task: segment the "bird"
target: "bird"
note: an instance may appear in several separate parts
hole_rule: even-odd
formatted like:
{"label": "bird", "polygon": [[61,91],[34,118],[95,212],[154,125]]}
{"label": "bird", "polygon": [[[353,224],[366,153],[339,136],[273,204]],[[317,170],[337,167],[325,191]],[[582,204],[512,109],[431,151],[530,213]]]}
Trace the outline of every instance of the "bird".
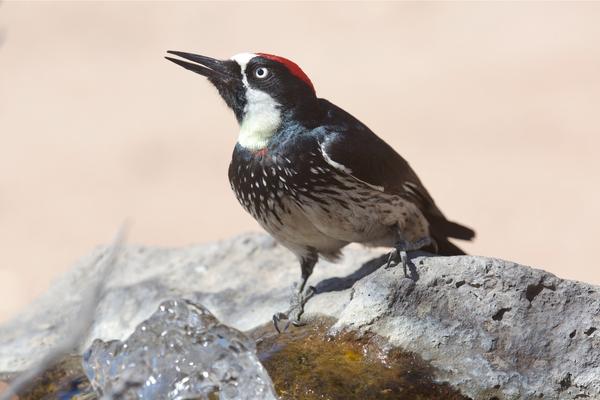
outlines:
{"label": "bird", "polygon": [[475,230],[446,218],[407,161],[356,117],[327,100],[318,97],[311,79],[296,63],[284,57],[266,53],[240,53],[228,59],[218,59],[182,51],[167,51],[169,61],[207,78],[234,114],[239,124],[239,131],[228,172],[229,182],[240,204],[275,240],[295,254],[300,264],[301,282],[294,287],[290,307],[287,311],[273,314],[273,322],[278,332],[288,329],[290,323],[297,326],[304,324],[301,319],[306,302],[315,294],[316,289],[306,284],[319,258],[334,261],[338,260],[344,247],[351,243],[392,248],[385,268],[402,264],[406,275],[408,251],[422,250],[445,256],[466,254],[448,238],[471,240],[475,237]]}

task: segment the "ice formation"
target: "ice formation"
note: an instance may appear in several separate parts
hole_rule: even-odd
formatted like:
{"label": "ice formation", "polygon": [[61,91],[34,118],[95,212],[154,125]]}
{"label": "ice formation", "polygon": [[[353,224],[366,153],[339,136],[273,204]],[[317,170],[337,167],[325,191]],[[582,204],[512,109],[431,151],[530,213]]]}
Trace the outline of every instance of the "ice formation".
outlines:
{"label": "ice formation", "polygon": [[162,303],[151,317],[139,325],[128,339],[122,342],[117,340],[106,342],[96,339],[84,355],[84,369],[93,386],[106,399],[166,399],[173,400],[196,399],[227,400],[232,399],[277,399],[270,377],[257,358],[254,342],[242,333],[221,323],[205,308],[186,300],[171,300]]}

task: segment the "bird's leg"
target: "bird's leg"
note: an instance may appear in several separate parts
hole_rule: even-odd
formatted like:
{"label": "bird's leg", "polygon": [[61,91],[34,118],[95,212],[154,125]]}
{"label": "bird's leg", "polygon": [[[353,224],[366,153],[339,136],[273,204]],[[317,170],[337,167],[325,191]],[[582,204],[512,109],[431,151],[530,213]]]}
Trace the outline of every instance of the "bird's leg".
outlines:
{"label": "bird's leg", "polygon": [[301,259],[301,264],[302,276],[300,285],[295,284],[290,301],[290,307],[285,313],[276,313],[273,317],[274,328],[281,334],[282,329],[279,327],[279,323],[283,320],[287,321],[283,328],[285,332],[289,327],[290,323],[296,326],[300,326],[303,324],[300,319],[304,311],[304,306],[309,299],[315,295],[316,289],[310,285],[305,291],[306,284],[312,272],[317,261],[317,256],[313,257],[305,258]]}
{"label": "bird's leg", "polygon": [[400,257],[400,262],[403,267],[404,275],[407,276],[407,251],[404,247],[396,245],[398,246],[394,248],[395,249],[389,252],[387,263],[385,268],[388,269],[397,265],[397,264],[392,265],[392,262],[397,260],[398,257]]}
{"label": "bird's leg", "polygon": [[399,240],[394,249],[390,253],[387,260],[386,269],[397,265],[392,265],[392,261],[397,261],[398,257],[400,258],[400,262],[402,266],[405,277],[408,277],[407,271],[408,265],[408,259],[407,252],[417,250],[429,245],[433,243],[431,237],[426,237],[418,240],[414,242],[410,242],[403,240]]}

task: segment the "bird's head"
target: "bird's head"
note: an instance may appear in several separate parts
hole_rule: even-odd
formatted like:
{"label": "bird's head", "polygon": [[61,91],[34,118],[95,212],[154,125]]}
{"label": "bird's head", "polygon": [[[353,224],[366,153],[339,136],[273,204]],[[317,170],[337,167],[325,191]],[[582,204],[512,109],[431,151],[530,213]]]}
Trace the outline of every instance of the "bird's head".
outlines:
{"label": "bird's head", "polygon": [[228,60],[220,60],[185,52],[169,51],[169,53],[189,61],[169,57],[165,58],[183,67],[206,77],[215,86],[226,103],[233,111],[240,125],[239,144],[252,151],[264,149],[286,120],[301,119],[301,115],[314,107],[316,99],[315,89],[307,75],[293,62],[283,57],[262,53],[241,53]]}

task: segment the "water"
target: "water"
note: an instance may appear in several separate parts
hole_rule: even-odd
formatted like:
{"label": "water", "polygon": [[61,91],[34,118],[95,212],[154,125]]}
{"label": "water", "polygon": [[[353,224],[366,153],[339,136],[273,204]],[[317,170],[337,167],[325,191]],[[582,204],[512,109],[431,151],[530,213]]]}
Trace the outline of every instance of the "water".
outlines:
{"label": "water", "polygon": [[[384,339],[375,335],[357,335],[351,332],[330,336],[330,328],[334,321],[323,319],[311,320],[305,327],[293,328],[279,336],[270,323],[245,334],[223,325],[203,307],[184,300],[166,302],[125,341],[103,342],[97,339],[84,355],[83,366],[93,389],[84,375],[80,356],[69,356],[34,382],[30,392],[19,397],[23,400],[48,400],[211,399],[276,399],[278,394],[281,400],[463,400],[468,399],[447,385],[434,382],[432,367],[415,355],[390,346]],[[277,389],[276,396],[272,381]]]}
{"label": "water", "polygon": [[156,312],[147,320],[140,324],[127,340],[103,342],[97,338],[83,356],[84,370],[94,389],[108,399],[170,399],[174,400],[195,399],[225,400],[234,399],[273,400],[277,398],[270,378],[257,357],[254,341],[235,329],[223,325],[204,307],[185,300],[170,300],[161,304]]}
{"label": "water", "polygon": [[385,339],[374,335],[358,336],[351,332],[330,336],[329,329],[335,321],[324,319],[311,321],[307,325],[292,329],[281,335],[276,334],[271,324],[260,327],[249,333],[257,342],[258,353],[261,361],[269,373],[282,400],[465,400],[469,399],[447,385],[434,382],[432,367],[415,355],[389,346]]}

